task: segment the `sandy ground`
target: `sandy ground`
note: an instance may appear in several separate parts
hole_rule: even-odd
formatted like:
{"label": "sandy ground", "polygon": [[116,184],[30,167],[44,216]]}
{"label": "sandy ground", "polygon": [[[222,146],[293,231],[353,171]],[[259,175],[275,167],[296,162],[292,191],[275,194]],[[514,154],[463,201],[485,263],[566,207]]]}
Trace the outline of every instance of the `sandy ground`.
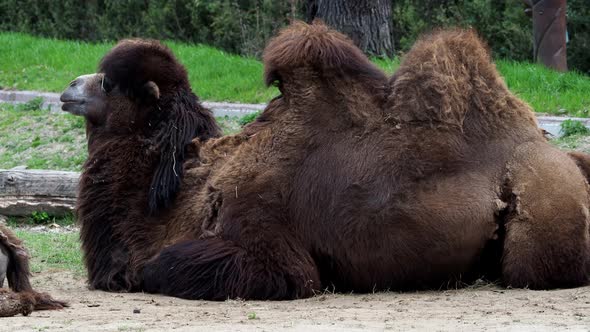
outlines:
{"label": "sandy ground", "polygon": [[551,331],[557,330],[590,331],[590,287],[564,290],[540,291],[505,289],[490,285],[486,285],[456,290],[409,293],[343,294],[322,294],[310,299],[279,302],[239,301],[232,300],[223,302],[191,301],[149,294],[122,294],[88,290],[84,279],[76,278],[69,272],[53,272],[34,276],[33,281],[38,290],[48,291],[57,298],[68,300],[72,306],[66,310],[35,312],[28,317],[20,316],[0,319],[0,331],[203,331],[220,330],[243,331],[273,331],[282,330],[305,331],[399,331],[415,330],[436,331]]}

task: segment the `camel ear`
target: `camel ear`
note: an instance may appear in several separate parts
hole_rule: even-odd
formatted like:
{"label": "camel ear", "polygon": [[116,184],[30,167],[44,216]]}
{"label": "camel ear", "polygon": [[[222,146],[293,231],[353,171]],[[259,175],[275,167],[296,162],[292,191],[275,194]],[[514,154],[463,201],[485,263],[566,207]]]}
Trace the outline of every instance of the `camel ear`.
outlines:
{"label": "camel ear", "polygon": [[221,136],[221,132],[211,112],[200,105],[196,96],[190,91],[182,91],[169,98],[165,95],[159,102],[164,118],[159,124],[154,139],[160,155],[160,159],[150,185],[149,202],[149,213],[154,213],[161,209],[168,207],[179,190],[183,173],[183,165],[185,158],[186,147],[196,137],[204,141],[210,138]]}
{"label": "camel ear", "polygon": [[148,82],[144,84],[142,88],[142,92],[144,96],[145,99],[154,100],[154,101],[160,99],[160,91],[158,86],[156,83],[152,81],[148,81]]}

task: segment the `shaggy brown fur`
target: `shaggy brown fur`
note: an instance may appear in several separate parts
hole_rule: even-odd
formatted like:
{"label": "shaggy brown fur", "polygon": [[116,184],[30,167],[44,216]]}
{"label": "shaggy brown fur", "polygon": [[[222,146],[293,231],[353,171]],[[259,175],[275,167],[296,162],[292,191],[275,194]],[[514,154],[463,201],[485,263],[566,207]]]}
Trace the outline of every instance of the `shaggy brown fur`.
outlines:
{"label": "shaggy brown fur", "polygon": [[81,238],[91,287],[108,290],[140,290],[137,274],[146,259],[154,254],[149,245],[159,246],[158,238],[166,234],[165,221],[158,216],[174,199],[179,189],[184,168],[185,147],[194,138],[205,140],[220,135],[220,130],[209,111],[203,108],[189,86],[186,71],[166,46],[152,40],[122,40],[101,61],[98,74],[78,78],[62,96],[64,110],[86,116],[89,154],[80,182],[77,214],[81,227]]}
{"label": "shaggy brown fur", "polygon": [[8,257],[8,263],[6,275],[10,289],[0,288],[0,317],[13,316],[19,314],[28,315],[34,310],[48,310],[61,309],[67,305],[66,302],[55,300],[47,294],[34,291],[30,283],[29,278],[30,274],[28,261],[29,257],[20,240],[5,225],[0,225],[0,246],[5,249]]}
{"label": "shaggy brown fur", "polygon": [[[155,292],[191,299],[290,299],[310,296],[324,287],[359,292],[387,289],[419,289],[472,281],[477,277],[500,278],[506,286],[539,288],[569,287],[587,284],[590,267],[587,181],[573,159],[546,143],[529,107],[510,93],[491,62],[488,52],[474,32],[458,30],[436,32],[421,39],[407,55],[398,72],[390,80],[371,64],[347,38],[321,24],[295,23],[272,40],[264,53],[266,82],[277,84],[283,95],[272,100],[259,118],[234,137],[195,141],[190,155],[199,156],[185,164],[186,169],[179,193],[171,206],[149,217],[134,195],[147,195],[147,167],[128,169],[129,151],[115,150],[103,164],[94,167],[92,147],[84,178],[95,168],[113,176],[83,186],[79,204],[102,214],[100,230],[86,226],[94,221],[81,217],[88,265],[105,266],[104,272],[132,274],[134,283],[120,283],[120,289]],[[91,273],[91,282],[106,289],[117,289],[101,282]],[[114,270],[112,261],[119,256],[124,263]],[[133,196],[113,188],[134,188]],[[101,256],[87,250],[106,247]],[[113,209],[120,213],[126,207],[125,215],[104,213]],[[116,238],[120,246],[111,246],[109,238]]]}

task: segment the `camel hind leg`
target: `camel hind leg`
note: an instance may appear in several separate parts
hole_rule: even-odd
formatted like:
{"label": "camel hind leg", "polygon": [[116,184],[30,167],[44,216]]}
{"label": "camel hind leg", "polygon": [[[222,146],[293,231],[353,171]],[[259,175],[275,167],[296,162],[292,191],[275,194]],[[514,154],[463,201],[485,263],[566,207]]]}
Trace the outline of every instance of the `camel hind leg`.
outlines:
{"label": "camel hind leg", "polygon": [[587,284],[589,280],[590,264],[589,200],[587,182],[575,163],[564,153],[540,143],[534,143],[519,147],[513,162],[509,166],[508,180],[511,192],[510,209],[505,222],[505,236],[502,266],[503,281],[507,286],[540,289],[574,287]]}
{"label": "camel hind leg", "polygon": [[143,287],[145,291],[190,299],[223,300],[233,298],[267,300],[280,300],[310,297],[319,287],[319,276],[315,265],[308,253],[304,251],[296,241],[285,234],[268,232],[267,234],[258,234],[244,235],[236,242],[217,237],[185,241],[166,248],[154,259],[145,266],[143,274]]}

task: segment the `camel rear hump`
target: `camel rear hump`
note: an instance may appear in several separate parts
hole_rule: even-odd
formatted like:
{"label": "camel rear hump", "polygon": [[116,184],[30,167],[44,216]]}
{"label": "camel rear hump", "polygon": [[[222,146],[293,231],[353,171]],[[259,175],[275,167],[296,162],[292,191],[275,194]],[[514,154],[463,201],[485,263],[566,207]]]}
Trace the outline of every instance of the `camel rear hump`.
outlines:
{"label": "camel rear hump", "polygon": [[[401,122],[425,122],[457,127],[462,129],[468,112],[480,112],[479,118],[485,117],[489,126],[501,125],[508,118],[526,118],[526,126],[536,125],[532,111],[529,106],[510,92],[497,70],[487,46],[473,30],[451,29],[427,34],[419,39],[405,56],[400,67],[391,80],[392,91],[387,106],[388,111]],[[497,117],[504,120],[497,121]]]}

